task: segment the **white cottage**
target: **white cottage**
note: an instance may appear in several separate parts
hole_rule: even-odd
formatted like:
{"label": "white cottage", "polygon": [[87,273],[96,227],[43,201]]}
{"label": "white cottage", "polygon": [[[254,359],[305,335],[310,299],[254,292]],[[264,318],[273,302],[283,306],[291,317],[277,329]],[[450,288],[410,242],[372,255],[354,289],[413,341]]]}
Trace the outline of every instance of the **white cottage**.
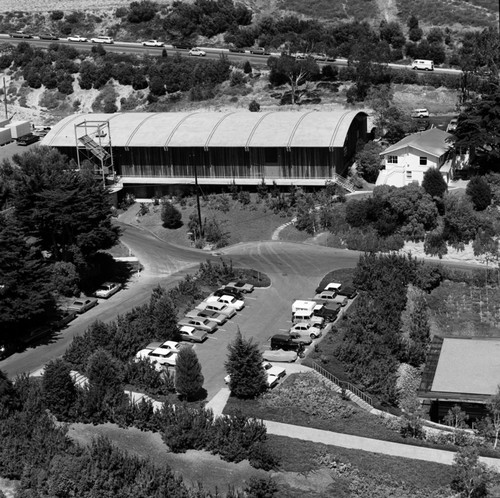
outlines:
{"label": "white cottage", "polygon": [[452,163],[447,154],[451,144],[447,141],[452,135],[437,128],[432,128],[425,131],[416,133],[408,136],[388,148],[380,154],[383,158],[385,169],[381,170],[376,181],[376,185],[388,185],[402,187],[414,182],[421,184],[425,171],[431,167],[439,168],[448,184]]}

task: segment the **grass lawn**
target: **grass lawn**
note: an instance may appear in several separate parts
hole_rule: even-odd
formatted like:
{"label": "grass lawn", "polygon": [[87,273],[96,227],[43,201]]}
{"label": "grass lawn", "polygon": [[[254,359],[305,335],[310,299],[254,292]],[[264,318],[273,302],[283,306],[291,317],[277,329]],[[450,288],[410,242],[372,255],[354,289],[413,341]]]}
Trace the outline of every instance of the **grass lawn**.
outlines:
{"label": "grass lawn", "polygon": [[342,463],[349,463],[358,469],[361,473],[370,476],[377,477],[388,475],[392,478],[395,484],[403,482],[422,488],[437,489],[448,484],[451,480],[452,474],[451,466],[428,462],[372,453],[359,450],[354,450],[304,441],[281,436],[269,435],[268,440],[281,461],[280,470],[287,471],[305,473],[317,470],[318,456],[326,452]]}
{"label": "grass lawn", "polygon": [[353,280],[355,268],[348,268],[344,269],[340,269],[331,271],[325,275],[321,281],[318,285],[318,287],[322,287],[326,286],[329,282],[336,282],[340,283],[345,287],[353,287]]}
{"label": "grass lawn", "polygon": [[[217,208],[217,200],[221,196],[210,195],[207,201],[201,201],[201,211],[202,219],[207,220],[215,219],[229,235],[229,244],[234,244],[242,242],[270,240],[275,229],[291,220],[291,217],[284,217],[268,209],[265,204],[255,202],[256,196],[252,196],[252,202],[246,206],[229,198],[228,212],[224,212]],[[139,217],[140,205],[136,203],[118,218],[122,221],[145,227],[161,238],[175,244],[191,247],[192,243],[188,236],[188,224],[190,215],[196,211],[195,197],[186,199],[185,205],[175,204],[176,208],[181,212],[183,225],[177,229],[167,229],[162,226],[161,215],[161,206],[156,206],[148,203],[149,212]]]}
{"label": "grass lawn", "polygon": [[455,282],[445,281],[431,293],[428,303],[431,312],[432,334],[460,337],[498,337],[500,333],[500,288],[484,287],[475,287]]}

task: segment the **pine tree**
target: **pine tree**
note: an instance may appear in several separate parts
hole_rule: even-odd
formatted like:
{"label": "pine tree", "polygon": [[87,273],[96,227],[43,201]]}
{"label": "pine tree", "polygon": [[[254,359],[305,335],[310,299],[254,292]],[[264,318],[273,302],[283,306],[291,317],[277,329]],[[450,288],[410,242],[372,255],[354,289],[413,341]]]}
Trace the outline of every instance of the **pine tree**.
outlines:
{"label": "pine tree", "polygon": [[15,410],[19,409],[21,406],[21,401],[15,387],[12,382],[2,370],[0,370],[0,419],[6,417]]}
{"label": "pine tree", "polygon": [[239,329],[233,342],[228,345],[229,354],[225,366],[230,378],[229,387],[232,394],[239,398],[254,398],[262,393],[266,388],[266,374],[263,365],[263,359],[257,345],[251,339],[245,340],[242,335]]}
{"label": "pine tree", "polygon": [[161,216],[164,228],[174,229],[179,228],[182,224],[182,215],[178,209],[170,202],[164,202],[163,204]]}
{"label": "pine tree", "polygon": [[179,396],[187,401],[197,399],[195,398],[200,397],[203,392],[203,386],[204,378],[201,371],[201,366],[196,355],[195,351],[191,348],[186,347],[181,349],[178,354],[176,362],[176,371],[175,384],[176,390]]}
{"label": "pine tree", "polygon": [[70,367],[63,359],[56,359],[46,365],[42,382],[43,394],[43,399],[47,406],[54,415],[61,420],[65,420],[69,417],[76,399],[76,389],[70,374]]}
{"label": "pine tree", "polygon": [[469,182],[466,188],[466,193],[470,198],[473,204],[476,211],[481,211],[487,208],[491,204],[492,198],[491,188],[485,178],[480,176],[474,176]]}
{"label": "pine tree", "polygon": [[447,190],[447,186],[446,182],[443,177],[443,176],[437,168],[432,167],[427,169],[425,173],[422,182],[422,186],[426,192],[434,198],[435,197],[442,198],[444,194]]}

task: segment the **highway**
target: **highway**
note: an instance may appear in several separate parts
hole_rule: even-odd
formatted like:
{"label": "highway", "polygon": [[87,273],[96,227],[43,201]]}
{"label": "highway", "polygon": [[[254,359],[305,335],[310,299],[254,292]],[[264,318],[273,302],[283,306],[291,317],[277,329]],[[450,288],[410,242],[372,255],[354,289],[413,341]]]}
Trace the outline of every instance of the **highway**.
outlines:
{"label": "highway", "polygon": [[[177,53],[188,57],[189,49],[178,49],[169,44],[164,47],[145,47],[139,42],[129,42],[115,41],[114,44],[102,44],[106,51],[111,52],[134,54],[147,54],[153,56],[161,56],[164,48],[167,52],[167,56],[171,56]],[[231,52],[227,49],[208,47],[199,47],[207,53],[206,58],[211,59],[218,59],[223,53],[231,61],[240,62],[248,60],[253,65],[266,65],[269,55],[280,57],[280,53],[274,53],[263,55],[250,54],[250,52],[241,53]],[[0,34],[0,42],[5,41],[9,43],[16,44],[22,42],[26,42],[38,47],[46,48],[53,43],[58,43],[72,46],[79,50],[86,51],[90,51],[95,44],[89,42],[71,42],[63,38],[56,41],[41,40],[37,37],[22,39],[16,38],[12,38],[7,34]],[[344,67],[348,65],[348,60],[343,58],[338,58],[334,61],[317,61],[320,66],[329,64],[340,67]],[[438,74],[460,74],[461,70],[449,68],[441,68],[435,67],[434,72]],[[409,69],[409,65],[389,63],[387,66],[396,70]],[[428,74],[424,70],[419,74]]]}

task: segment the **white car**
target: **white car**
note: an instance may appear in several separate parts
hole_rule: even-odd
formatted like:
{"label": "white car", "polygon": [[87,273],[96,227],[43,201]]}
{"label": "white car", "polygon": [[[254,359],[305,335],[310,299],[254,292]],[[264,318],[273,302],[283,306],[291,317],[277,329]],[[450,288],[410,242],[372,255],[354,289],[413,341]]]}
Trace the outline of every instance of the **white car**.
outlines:
{"label": "white car", "polygon": [[189,50],[189,56],[198,56],[202,57],[206,56],[206,52],[197,47],[194,47]]}
{"label": "white car", "polygon": [[[213,302],[204,301],[196,306],[196,310],[203,311],[212,311],[224,315],[228,318],[231,318],[236,315],[236,310],[235,308],[219,301]],[[210,317],[211,321],[214,319]],[[212,296],[215,297],[220,298],[217,296]]]}
{"label": "white car", "polygon": [[116,293],[121,289],[122,285],[119,283],[109,282],[105,282],[97,289],[95,293],[95,297],[106,299],[110,297]]}
{"label": "white car", "polygon": [[144,46],[151,47],[164,47],[164,43],[157,40],[147,40],[149,41],[145,41],[141,44]]}
{"label": "white car", "polygon": [[421,109],[414,109],[411,113],[411,117],[414,118],[428,118],[429,116],[429,112],[427,109],[423,108]]}
{"label": "white car", "polygon": [[185,325],[180,327],[179,331],[182,339],[187,341],[194,342],[202,342],[207,336],[207,332],[203,330],[197,329],[192,326],[187,326]]}
{"label": "white car", "polygon": [[165,366],[175,366],[178,353],[170,349],[158,348],[153,350],[147,349],[143,349],[139,351],[136,355],[136,360],[142,359],[146,359],[152,362],[157,370],[161,370]]}
{"label": "white car", "polygon": [[88,42],[88,39],[82,36],[78,35],[71,35],[73,36],[68,36],[67,41],[74,42]]}
{"label": "white car", "polygon": [[206,299],[206,303],[211,303],[216,302],[224,304],[237,310],[237,311],[241,311],[245,305],[243,301],[239,300],[232,296],[225,295],[220,297],[216,296],[210,296]]}
{"label": "white car", "polygon": [[92,38],[91,41],[92,43],[96,43],[113,44],[114,42],[113,38],[112,38],[108,36],[97,36],[99,37]]}
{"label": "white car", "polygon": [[448,133],[453,133],[456,131],[458,122],[458,118],[452,118],[447,126],[446,131]]}
{"label": "white car", "polygon": [[322,331],[318,326],[308,323],[304,322],[300,322],[292,326],[290,330],[290,334],[297,333],[304,335],[308,335],[312,339],[318,338],[322,335]]}
{"label": "white car", "polygon": [[194,309],[187,312],[185,316],[191,318],[207,318],[212,321],[214,321],[218,325],[223,325],[227,320],[229,316],[214,311],[206,310]]}

